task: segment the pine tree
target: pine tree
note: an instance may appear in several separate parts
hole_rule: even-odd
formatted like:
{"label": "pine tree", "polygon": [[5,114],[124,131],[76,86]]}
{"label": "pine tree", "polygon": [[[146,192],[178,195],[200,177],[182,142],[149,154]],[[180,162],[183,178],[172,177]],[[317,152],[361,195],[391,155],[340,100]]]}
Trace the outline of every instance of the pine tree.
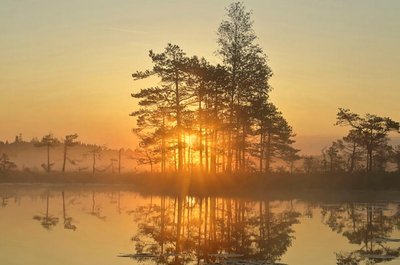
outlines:
{"label": "pine tree", "polygon": [[55,164],[51,163],[50,162],[50,149],[59,144],[59,142],[57,138],[55,138],[52,134],[48,134],[44,136],[43,136],[40,142],[35,143],[35,146],[38,147],[46,147],[47,151],[47,164],[42,164],[42,167],[47,171],[45,172],[50,173],[51,169],[51,167]]}

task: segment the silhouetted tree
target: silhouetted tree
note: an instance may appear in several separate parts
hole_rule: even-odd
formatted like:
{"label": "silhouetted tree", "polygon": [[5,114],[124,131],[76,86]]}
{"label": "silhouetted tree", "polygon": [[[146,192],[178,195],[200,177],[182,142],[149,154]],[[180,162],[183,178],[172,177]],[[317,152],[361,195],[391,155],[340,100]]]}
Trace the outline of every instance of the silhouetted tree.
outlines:
{"label": "silhouetted tree", "polygon": [[366,167],[367,171],[372,171],[373,169],[374,154],[382,145],[386,145],[387,141],[387,137],[390,131],[399,131],[399,123],[394,121],[387,117],[382,117],[375,115],[367,114],[363,117],[355,113],[351,113],[349,109],[344,109],[340,108],[337,114],[337,125],[349,126],[355,131],[359,134],[361,140],[364,147],[366,151],[367,158],[366,163]]}
{"label": "silhouetted tree", "polygon": [[[224,64],[228,72],[228,83],[226,92],[229,100],[228,107],[228,135],[227,168],[228,173],[232,171],[232,166],[234,143],[233,135],[236,128],[236,158],[240,157],[238,144],[240,120],[239,115],[246,115],[248,103],[245,99],[254,96],[258,91],[258,96],[265,96],[269,90],[268,80],[272,73],[266,62],[266,57],[259,45],[255,43],[256,36],[252,27],[251,12],[247,11],[242,3],[238,2],[234,2],[227,7],[227,19],[222,21],[218,29],[218,37],[217,42],[219,47],[217,52],[221,57]],[[245,124],[242,124],[242,139],[245,139],[246,129]]]}
{"label": "silhouetted tree", "polygon": [[44,164],[42,166],[46,171],[48,174],[51,170],[51,167],[55,164],[51,163],[50,162],[50,149],[52,148],[59,143],[58,139],[56,138],[51,134],[46,134],[48,135],[43,136],[40,142],[36,143],[35,146],[38,147],[46,147],[47,149],[47,164],[48,165]]}
{"label": "silhouetted tree", "polygon": [[160,162],[161,158],[160,159],[160,154],[156,148],[152,146],[152,140],[151,138],[147,138],[142,140],[139,146],[139,148],[135,149],[134,154],[134,158],[135,158],[138,165],[149,165],[150,167],[150,171],[153,172],[154,168],[155,165]]}
{"label": "silhouetted tree", "polygon": [[301,156],[297,153],[301,150],[296,149],[291,146],[284,146],[286,147],[282,150],[282,154],[281,157],[284,162],[286,162],[287,165],[289,169],[289,172],[292,174],[295,168],[295,162],[301,159]]}
{"label": "silhouetted tree", "polygon": [[161,150],[161,171],[164,173],[166,166],[167,138],[171,129],[169,123],[172,118],[169,112],[168,91],[157,87],[150,87],[152,88],[143,89],[138,93],[132,94],[132,97],[140,99],[139,104],[141,109],[132,113],[131,116],[137,117],[137,126],[133,131],[139,138],[141,140],[140,145],[148,147],[149,143],[149,139],[152,139],[152,143],[155,145],[160,145],[161,147],[156,149]]}
{"label": "silhouetted tree", "polygon": [[326,171],[334,172],[339,171],[343,169],[343,165],[344,163],[343,158],[340,153],[341,143],[339,142],[333,142],[332,145],[327,148],[324,148],[322,151],[323,161],[322,161],[325,172]]}
{"label": "silhouetted tree", "polygon": [[309,174],[318,170],[318,166],[319,162],[316,157],[309,155],[311,156],[303,156],[303,165],[304,171],[308,174]]}
{"label": "silhouetted tree", "polygon": [[356,130],[350,130],[347,136],[343,137],[343,139],[337,141],[337,143],[340,153],[344,160],[346,170],[349,172],[352,172],[356,170],[360,167],[359,163],[362,161],[364,154],[362,143],[363,142],[360,133]]}
{"label": "silhouetted tree", "polygon": [[90,155],[91,153],[92,159],[92,174],[94,175],[96,171],[96,163],[97,159],[101,158],[100,157],[100,153],[101,153],[103,148],[99,147],[100,146],[96,146],[92,148],[89,152]]}
{"label": "silhouetted tree", "polygon": [[64,141],[64,146],[63,159],[62,172],[65,172],[66,161],[68,158],[67,154],[68,148],[73,146],[77,144],[77,142],[75,141],[78,137],[78,135],[77,134],[74,134],[70,135],[66,135]]}
{"label": "silhouetted tree", "polygon": [[[267,172],[270,170],[270,166],[274,159],[279,158],[283,159],[287,158],[290,153],[294,154],[299,152],[290,145],[295,141],[292,139],[294,135],[291,128],[276,107],[271,103],[261,102],[262,105],[254,109],[256,110],[254,116],[257,121],[258,127],[256,131],[260,138],[256,146],[257,153],[259,157],[259,168],[260,172]],[[290,158],[295,158],[295,155]]]}
{"label": "silhouetted tree", "polygon": [[[178,171],[183,172],[183,123],[183,113],[187,106],[191,102],[187,101],[191,98],[190,90],[187,84],[187,65],[189,60],[184,51],[179,46],[171,44],[168,44],[163,53],[156,54],[152,51],[150,51],[149,55],[154,65],[152,71],[148,70],[144,72],[137,72],[132,75],[135,80],[146,78],[152,75],[158,76],[161,80],[163,87],[156,92],[156,97],[165,96],[164,100],[167,108],[168,106],[174,120],[175,125],[174,129],[178,146]],[[149,89],[140,91],[142,94],[136,94],[135,97],[144,97],[141,95],[149,93]]]}
{"label": "silhouetted tree", "polygon": [[[158,86],[145,88],[136,93],[132,93],[132,97],[139,99],[140,109],[130,114],[136,117],[136,127],[134,131],[140,140],[140,149],[148,148],[147,154],[141,150],[142,157],[160,157],[156,159],[144,159],[145,163],[161,162],[161,172],[165,172],[169,162],[169,167],[180,173],[184,171],[191,173],[197,162],[200,173],[251,171],[254,167],[254,158],[258,157],[261,167],[268,171],[273,159],[284,159],[290,151],[295,152],[291,145],[294,141],[292,129],[282,115],[269,100],[268,94],[271,88],[268,82],[273,73],[267,63],[267,58],[259,45],[255,43],[256,37],[252,26],[251,13],[247,11],[242,3],[233,3],[227,7],[227,18],[223,20],[218,29],[218,54],[222,60],[223,65],[213,65],[204,58],[196,56],[189,57],[178,45],[168,44],[162,53],[155,53],[151,50],[149,54],[154,66],[149,70],[132,74],[134,80],[144,79],[154,75],[160,82]],[[254,142],[262,139],[257,147]]]}
{"label": "silhouetted tree", "polygon": [[7,154],[3,153],[0,157],[0,172],[6,172],[10,170],[16,169],[17,167],[17,166],[14,162],[10,160],[9,156]]}

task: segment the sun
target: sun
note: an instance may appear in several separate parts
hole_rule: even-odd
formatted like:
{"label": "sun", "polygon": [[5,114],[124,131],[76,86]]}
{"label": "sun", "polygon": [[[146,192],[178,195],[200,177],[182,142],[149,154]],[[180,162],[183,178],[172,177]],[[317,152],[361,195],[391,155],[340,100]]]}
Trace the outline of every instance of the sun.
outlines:
{"label": "sun", "polygon": [[184,141],[187,146],[192,147],[193,147],[197,140],[197,136],[194,134],[189,134],[184,136]]}

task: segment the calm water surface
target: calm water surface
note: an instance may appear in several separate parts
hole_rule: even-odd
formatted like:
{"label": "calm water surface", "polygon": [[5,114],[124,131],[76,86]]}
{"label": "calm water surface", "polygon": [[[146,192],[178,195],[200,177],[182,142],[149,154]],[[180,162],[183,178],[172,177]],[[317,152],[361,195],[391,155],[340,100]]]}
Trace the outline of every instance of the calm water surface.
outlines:
{"label": "calm water surface", "polygon": [[[336,264],[399,264],[400,238],[400,200],[353,200],[344,202],[320,201],[258,199],[254,200],[241,198],[142,196],[125,188],[101,186],[72,187],[36,185],[0,185],[0,264],[36,265],[57,264],[121,265],[128,264],[200,264],[219,262],[223,264],[246,264],[258,264],[262,262],[283,263],[291,265]],[[131,254],[133,257],[117,257],[122,254]]]}

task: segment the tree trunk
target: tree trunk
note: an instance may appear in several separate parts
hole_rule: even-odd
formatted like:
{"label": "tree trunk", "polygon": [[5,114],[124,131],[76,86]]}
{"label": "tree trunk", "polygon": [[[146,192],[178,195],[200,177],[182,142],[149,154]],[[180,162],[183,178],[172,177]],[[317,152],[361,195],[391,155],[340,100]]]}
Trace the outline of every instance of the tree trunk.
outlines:
{"label": "tree trunk", "polygon": [[264,136],[262,132],[260,132],[260,144],[259,142],[260,147],[260,151],[259,166],[259,170],[261,174],[263,171],[263,167],[264,151]]}
{"label": "tree trunk", "polygon": [[351,156],[350,167],[349,172],[352,173],[354,169],[355,165],[356,148],[356,143],[354,141],[352,148],[352,152]]}
{"label": "tree trunk", "polygon": [[203,136],[202,119],[202,106],[201,102],[202,102],[200,95],[199,98],[199,118],[198,116],[199,122],[199,161],[200,171],[202,174],[204,170],[203,165]]}
{"label": "tree trunk", "polygon": [[267,138],[267,151],[266,156],[265,171],[267,174],[270,170],[270,168],[271,154],[272,154],[271,149],[271,134],[269,131]]}
{"label": "tree trunk", "polygon": [[66,219],[66,213],[65,200],[64,191],[62,191],[62,198],[63,214],[63,221],[65,225]]}
{"label": "tree trunk", "polygon": [[50,145],[47,145],[47,173],[51,172],[50,171]]}
{"label": "tree trunk", "polygon": [[66,161],[67,157],[67,143],[64,143],[64,147],[63,160],[62,172],[65,172]]}
{"label": "tree trunk", "polygon": [[234,105],[233,103],[234,97],[235,96],[231,95],[229,111],[230,111],[229,116],[228,135],[228,147],[227,160],[226,171],[229,173],[233,172],[232,171],[232,167],[233,149],[233,141],[232,137],[233,125],[233,111]]}
{"label": "tree trunk", "polygon": [[211,154],[211,172],[212,174],[216,174],[217,168],[216,170],[217,166],[216,156],[217,154],[217,129],[216,131],[215,127],[212,133]]}
{"label": "tree trunk", "polygon": [[119,149],[118,158],[118,172],[120,175],[121,171],[121,163],[122,149]]}
{"label": "tree trunk", "polygon": [[97,152],[93,151],[93,159],[92,172],[94,176],[95,172],[96,168],[95,169],[96,163],[96,153]]}
{"label": "tree trunk", "polygon": [[205,130],[205,173],[208,174],[209,172],[209,145],[208,136],[209,132],[207,128]]}

